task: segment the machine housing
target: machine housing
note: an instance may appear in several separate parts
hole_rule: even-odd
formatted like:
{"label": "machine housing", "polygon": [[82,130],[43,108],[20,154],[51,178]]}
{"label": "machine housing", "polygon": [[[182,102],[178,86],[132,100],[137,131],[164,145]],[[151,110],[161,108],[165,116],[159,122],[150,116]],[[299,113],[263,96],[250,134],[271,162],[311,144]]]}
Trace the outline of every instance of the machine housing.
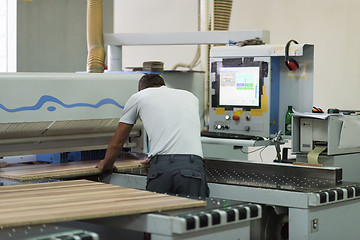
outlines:
{"label": "machine housing", "polygon": [[327,167],[341,167],[343,170],[343,181],[354,181],[359,182],[360,178],[357,170],[360,166],[359,156],[360,150],[359,138],[360,126],[360,117],[356,115],[330,114],[296,113],[293,116],[293,121],[292,148],[292,152],[296,154],[296,162],[308,163],[308,156],[318,149],[322,147],[323,151],[318,153],[317,162]]}

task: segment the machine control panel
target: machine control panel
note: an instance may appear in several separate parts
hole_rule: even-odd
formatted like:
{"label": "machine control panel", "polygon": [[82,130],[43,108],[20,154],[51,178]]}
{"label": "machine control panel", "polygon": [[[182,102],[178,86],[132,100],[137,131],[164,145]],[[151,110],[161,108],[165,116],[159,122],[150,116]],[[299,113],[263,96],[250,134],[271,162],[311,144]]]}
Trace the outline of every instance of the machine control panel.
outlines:
{"label": "machine control panel", "polygon": [[[296,112],[309,112],[313,107],[313,79],[314,47],[308,44],[298,45],[298,53],[295,58],[304,66],[306,70],[300,71],[290,72],[284,63],[285,57],[285,45],[276,45],[264,44],[266,45],[237,47],[238,46],[217,46],[212,48],[210,52],[209,97],[209,131],[219,131],[231,133],[250,135],[252,136],[270,138],[280,131],[285,132],[285,116],[289,105],[293,106]],[[228,116],[227,123],[229,129],[214,129],[215,122],[224,121],[226,115]]]}
{"label": "machine control panel", "polygon": [[240,57],[235,58],[228,57],[212,59],[211,67],[210,84],[211,90],[210,90],[209,127],[209,131],[248,135],[250,136],[265,137],[269,137],[269,121],[268,102],[267,97],[269,97],[270,81],[268,71],[268,67],[270,63],[270,58],[266,57],[258,57],[254,58]]}

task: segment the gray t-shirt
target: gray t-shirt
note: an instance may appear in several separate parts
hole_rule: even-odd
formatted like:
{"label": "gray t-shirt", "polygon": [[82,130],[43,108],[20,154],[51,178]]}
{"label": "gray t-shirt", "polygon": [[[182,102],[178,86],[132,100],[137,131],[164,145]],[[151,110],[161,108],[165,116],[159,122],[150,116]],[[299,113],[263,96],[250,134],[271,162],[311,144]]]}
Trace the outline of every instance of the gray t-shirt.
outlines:
{"label": "gray t-shirt", "polygon": [[199,101],[193,94],[187,91],[183,90],[169,88],[165,86],[157,87],[147,88],[132,95],[126,103],[123,112],[120,122],[130,124],[134,124],[139,116],[142,121],[145,129],[148,135],[150,149],[149,156],[153,156],[157,154],[194,154],[203,157],[200,136],[201,128],[199,114]]}

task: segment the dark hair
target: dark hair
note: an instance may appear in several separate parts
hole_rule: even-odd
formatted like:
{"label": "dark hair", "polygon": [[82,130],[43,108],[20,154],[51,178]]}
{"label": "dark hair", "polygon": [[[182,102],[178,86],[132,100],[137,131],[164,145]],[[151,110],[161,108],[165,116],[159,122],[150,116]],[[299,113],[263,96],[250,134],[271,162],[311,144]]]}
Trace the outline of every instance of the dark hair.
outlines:
{"label": "dark hair", "polygon": [[144,74],[140,79],[138,85],[138,89],[139,91],[150,87],[158,87],[166,85],[163,79],[160,75],[156,74]]}

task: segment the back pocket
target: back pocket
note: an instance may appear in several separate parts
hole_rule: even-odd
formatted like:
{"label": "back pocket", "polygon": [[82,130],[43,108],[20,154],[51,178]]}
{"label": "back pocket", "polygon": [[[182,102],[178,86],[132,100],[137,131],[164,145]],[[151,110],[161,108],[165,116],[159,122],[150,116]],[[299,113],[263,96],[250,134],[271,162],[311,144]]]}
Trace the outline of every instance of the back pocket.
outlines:
{"label": "back pocket", "polygon": [[201,172],[198,171],[193,169],[181,169],[180,172],[182,176],[192,178],[198,179],[202,179]]}
{"label": "back pocket", "polygon": [[161,170],[150,170],[147,175],[147,180],[152,180],[156,178],[162,174],[163,174],[163,171]]}

